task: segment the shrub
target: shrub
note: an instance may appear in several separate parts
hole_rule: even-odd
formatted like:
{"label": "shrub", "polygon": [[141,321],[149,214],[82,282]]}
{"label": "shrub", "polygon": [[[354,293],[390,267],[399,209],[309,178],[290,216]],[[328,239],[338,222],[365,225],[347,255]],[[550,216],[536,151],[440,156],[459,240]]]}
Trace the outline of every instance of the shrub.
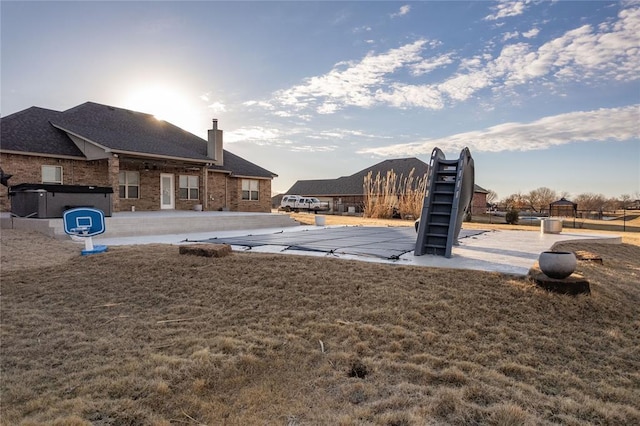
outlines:
{"label": "shrub", "polygon": [[515,209],[512,209],[507,212],[505,217],[506,223],[514,225],[518,223],[519,219],[519,211]]}

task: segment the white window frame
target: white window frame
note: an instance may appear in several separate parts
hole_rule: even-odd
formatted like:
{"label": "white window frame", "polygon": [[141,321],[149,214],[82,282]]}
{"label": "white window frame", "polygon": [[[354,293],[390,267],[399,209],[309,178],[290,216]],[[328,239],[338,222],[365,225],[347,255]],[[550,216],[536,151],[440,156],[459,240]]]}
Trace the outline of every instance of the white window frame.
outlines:
{"label": "white window frame", "polygon": [[[119,172],[119,195],[120,193],[120,188],[124,185],[124,197],[119,197],[122,199],[140,199],[140,173],[136,171],[127,171],[123,170]],[[137,187],[137,196],[133,197],[129,196],[129,187]],[[128,178],[135,174],[137,177],[137,184],[132,184],[129,182],[130,178]],[[124,173],[124,182],[120,182],[120,175]]]}
{"label": "white window frame", "polygon": [[[46,165],[41,165],[42,184],[63,184],[63,170],[62,166]],[[49,173],[53,173],[54,176],[58,174],[57,172],[59,169],[59,180],[47,180],[45,174],[45,170],[49,170]]]}
{"label": "white window frame", "polygon": [[[255,179],[242,179],[242,195],[241,197],[242,201],[259,201],[259,180]],[[245,198],[245,193],[248,195]]]}
{"label": "white window frame", "polygon": [[[199,181],[199,176],[189,175],[179,175],[179,196],[181,200],[200,200]],[[182,191],[185,189],[187,190],[187,198],[183,197]],[[195,191],[195,194],[192,194],[192,191]]]}

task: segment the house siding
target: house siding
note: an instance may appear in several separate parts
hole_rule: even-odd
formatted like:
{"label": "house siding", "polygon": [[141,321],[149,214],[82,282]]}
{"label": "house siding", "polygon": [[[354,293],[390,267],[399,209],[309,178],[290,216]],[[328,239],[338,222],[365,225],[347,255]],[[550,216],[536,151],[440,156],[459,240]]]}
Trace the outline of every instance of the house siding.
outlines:
{"label": "house siding", "polygon": [[228,187],[230,189],[229,194],[229,201],[230,209],[235,211],[256,212],[271,212],[271,180],[258,179],[259,185],[259,199],[256,201],[252,201],[242,200],[242,182],[243,178],[231,178]]}
{"label": "house siding", "polygon": [[207,210],[216,211],[226,209],[230,209],[228,201],[228,174],[211,172],[208,175],[208,183],[207,181],[209,199],[207,201]]}
{"label": "house siding", "polygon": [[[72,185],[112,186],[109,177],[107,160],[99,160],[89,161],[83,160],[61,159],[5,153],[0,153],[0,163],[4,173],[13,175],[9,181],[10,187],[23,183],[42,183],[42,173],[41,169],[42,165],[58,166],[62,167],[63,184]],[[11,210],[10,201],[7,190],[0,190],[0,211],[7,212]]]}
{"label": "house siding", "polygon": [[487,194],[482,192],[475,192],[473,195],[471,211],[472,215],[477,215],[485,213],[487,209],[486,205],[487,203]]}
{"label": "house siding", "polygon": [[[154,211],[160,209],[160,174],[165,173],[174,175],[175,210],[193,210],[196,204],[202,204],[204,210],[222,210],[256,212],[271,212],[271,180],[259,179],[259,201],[242,201],[242,179],[233,177],[225,173],[209,172],[203,167],[199,170],[185,170],[184,166],[165,166],[147,171],[139,161],[133,162],[126,158],[112,157],[108,159],[89,161],[83,160],[61,159],[15,154],[1,153],[0,163],[5,173],[13,175],[9,182],[10,186],[22,183],[38,183],[42,182],[41,165],[61,166],[63,171],[63,183],[70,185],[91,185],[112,187],[114,191],[112,198],[112,212],[129,211],[134,207],[136,211]],[[118,175],[120,171],[138,171],[140,178],[139,199],[120,199],[119,194],[119,184]],[[179,178],[182,175],[199,177],[199,200],[184,200],[179,198]],[[0,211],[9,212],[11,208],[8,190],[0,191]],[[206,186],[203,177],[207,175]]]}
{"label": "house siding", "polygon": [[[134,206],[136,211],[152,211],[160,209],[160,174],[170,174],[174,176],[174,197],[176,210],[192,210],[196,204],[204,204],[205,188],[202,176],[202,171],[185,171],[184,167],[169,167],[165,166],[151,170],[146,170],[138,166],[126,164],[126,161],[122,161],[119,171],[131,171],[138,172],[140,177],[139,198],[133,199],[119,198],[119,211],[130,211]],[[179,176],[199,176],[199,198],[196,200],[180,199],[179,194]],[[118,192],[118,185],[113,192]]]}

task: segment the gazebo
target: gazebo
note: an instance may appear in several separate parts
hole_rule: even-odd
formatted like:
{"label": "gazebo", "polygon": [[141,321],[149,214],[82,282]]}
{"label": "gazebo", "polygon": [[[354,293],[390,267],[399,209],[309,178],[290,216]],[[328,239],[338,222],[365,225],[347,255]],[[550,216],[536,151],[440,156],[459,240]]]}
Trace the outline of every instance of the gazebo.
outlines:
{"label": "gazebo", "polygon": [[549,210],[549,217],[576,217],[577,213],[577,204],[570,201],[563,197],[560,200],[550,203]]}

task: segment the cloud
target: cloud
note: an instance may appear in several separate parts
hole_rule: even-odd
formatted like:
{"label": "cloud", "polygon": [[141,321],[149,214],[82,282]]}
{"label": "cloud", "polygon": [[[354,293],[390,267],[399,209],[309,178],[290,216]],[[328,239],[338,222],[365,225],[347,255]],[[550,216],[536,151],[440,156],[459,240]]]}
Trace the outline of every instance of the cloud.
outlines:
{"label": "cloud", "polygon": [[530,30],[522,33],[522,36],[529,39],[534,38],[539,34],[540,30],[541,29],[535,28],[533,28]]}
{"label": "cloud", "polygon": [[268,102],[264,101],[251,100],[243,102],[244,107],[245,106],[252,107],[252,106],[256,106],[267,109],[273,109],[273,105],[272,105]]}
{"label": "cloud", "polygon": [[396,83],[391,86],[389,91],[383,91],[381,90],[376,93],[375,99],[380,102],[395,107],[400,108],[419,107],[432,110],[439,110],[445,107],[444,93],[435,86],[431,85],[409,85],[400,83]]}
{"label": "cloud", "polygon": [[507,84],[520,84],[544,75],[552,74],[560,80],[610,79],[634,81],[640,77],[640,7],[622,10],[618,15],[619,21],[602,24],[596,29],[589,25],[585,25],[567,32],[561,36],[540,46],[536,51],[530,50],[528,46],[516,56],[510,55],[502,55],[506,62],[511,63],[507,78]]}
{"label": "cloud", "polygon": [[409,5],[404,5],[400,7],[399,11],[390,15],[391,18],[394,18],[406,15],[410,12],[411,8],[411,6]]}
{"label": "cloud", "polygon": [[415,63],[422,60],[420,53],[427,40],[419,40],[378,55],[369,54],[358,63],[339,63],[329,72],[323,75],[309,78],[302,84],[277,92],[275,96],[277,102],[285,106],[300,110],[308,108],[315,108],[317,112],[324,114],[334,112],[347,106],[372,107],[376,100],[373,93],[385,83],[385,77],[408,64]]}
{"label": "cloud", "polygon": [[568,31],[561,36],[543,44],[537,49],[526,43],[518,43],[505,45],[498,56],[494,58],[485,55],[461,60],[461,67],[464,71],[447,79],[438,85],[437,89],[451,100],[458,102],[465,101],[482,89],[493,88],[500,90],[504,87],[508,89],[546,77],[549,85],[560,84],[565,81],[578,81],[582,80],[603,81],[615,80],[632,81],[640,79],[640,7],[622,10],[619,14],[619,20],[613,23],[603,24],[596,29],[587,25]]}
{"label": "cloud", "polygon": [[297,152],[330,152],[336,150],[338,146],[332,145],[325,146],[307,145],[294,145],[290,147],[290,151]]}
{"label": "cloud", "polygon": [[438,56],[425,59],[417,63],[409,65],[410,71],[412,75],[417,76],[425,74],[430,72],[436,69],[447,65],[453,63],[452,53],[448,53]]}
{"label": "cloud", "polygon": [[[305,79],[301,84],[275,92],[272,99],[267,102],[252,101],[251,105],[262,106],[278,113],[281,117],[294,116],[308,120],[315,114],[334,114],[348,107],[367,108],[382,105],[404,109],[413,107],[436,110],[477,97],[478,92],[485,90],[515,94],[517,87],[537,82],[554,91],[566,82],[582,82],[590,84],[613,81],[636,81],[640,76],[640,4],[631,2],[629,8],[620,10],[617,20],[603,22],[597,26],[585,25],[571,30],[538,46],[523,41],[504,45],[497,55],[484,53],[460,59],[455,52],[443,52],[433,56],[424,56],[425,49],[443,49],[440,42],[421,39],[381,53],[369,53],[359,61],[339,62],[327,73]],[[427,75],[434,70],[450,66],[457,62],[457,71],[436,82]],[[504,14],[515,12],[526,6],[526,2],[500,3],[498,9]],[[536,37],[539,33],[537,27],[521,34],[526,39]]]}
{"label": "cloud", "polygon": [[247,143],[262,146],[269,146],[284,149],[295,152],[327,152],[337,149],[337,145],[329,143],[304,143],[305,138],[310,142],[323,140],[334,142],[338,140],[347,138],[349,135],[354,136],[358,136],[360,132],[345,130],[336,130],[329,132],[317,132],[305,127],[299,128],[281,128],[257,126],[247,126],[230,131],[226,131],[224,137],[225,143]]}
{"label": "cloud", "polygon": [[508,32],[504,33],[502,39],[503,41],[507,41],[511,39],[519,37],[519,32],[517,31],[513,31],[515,32]]}
{"label": "cloud", "polygon": [[543,118],[530,123],[506,123],[480,130],[456,134],[446,137],[426,140],[415,143],[392,145],[386,147],[365,149],[357,152],[361,154],[373,154],[386,157],[428,155],[436,145],[445,151],[458,151],[467,146],[473,151],[488,152],[542,150],[555,146],[581,142],[618,141],[638,140],[638,115],[640,111],[640,104],[624,107],[580,112],[572,112]]}
{"label": "cloud", "polygon": [[394,137],[390,136],[381,136],[368,133],[359,130],[345,129],[333,129],[331,130],[326,130],[317,132],[307,136],[309,139],[324,140],[345,140],[347,139],[353,142],[364,139],[366,140],[379,139],[390,139]]}
{"label": "cloud", "polygon": [[259,126],[247,126],[249,127],[244,127],[231,131],[225,131],[224,138],[224,143],[247,142],[257,143],[261,145],[270,144],[270,142],[281,141],[286,138],[280,130],[273,128],[267,128]]}
{"label": "cloud", "polygon": [[211,104],[206,107],[212,110],[212,111],[217,113],[222,112],[226,112],[226,107],[223,103],[217,102],[215,102]]}
{"label": "cloud", "polygon": [[530,2],[528,1],[503,1],[498,3],[498,5],[493,8],[496,12],[485,17],[484,20],[497,20],[509,17],[517,16],[523,14],[527,4]]}
{"label": "cloud", "polygon": [[370,26],[361,26],[353,29],[353,33],[369,32],[373,30],[372,29]]}

